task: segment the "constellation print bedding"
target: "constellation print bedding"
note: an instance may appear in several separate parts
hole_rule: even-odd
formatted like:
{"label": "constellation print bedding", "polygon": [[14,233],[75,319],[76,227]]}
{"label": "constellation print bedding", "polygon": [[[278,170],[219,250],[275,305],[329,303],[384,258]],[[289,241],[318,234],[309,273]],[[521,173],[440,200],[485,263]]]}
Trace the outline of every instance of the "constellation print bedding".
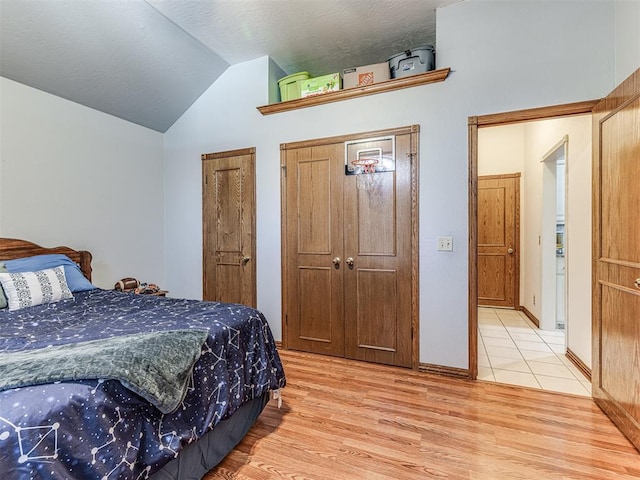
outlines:
{"label": "constellation print bedding", "polygon": [[286,380],[270,329],[263,315],[255,309],[240,305],[129,294],[95,289],[74,292],[71,297],[11,311],[4,307],[0,312],[0,479],[147,479],[182,453],[186,446],[194,443],[251,401],[263,398],[285,386]]}

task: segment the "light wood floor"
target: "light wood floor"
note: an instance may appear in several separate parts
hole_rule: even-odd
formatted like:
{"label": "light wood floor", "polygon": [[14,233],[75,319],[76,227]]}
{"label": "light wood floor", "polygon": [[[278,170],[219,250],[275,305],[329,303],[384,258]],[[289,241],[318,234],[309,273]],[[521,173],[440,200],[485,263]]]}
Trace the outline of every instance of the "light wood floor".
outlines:
{"label": "light wood floor", "polygon": [[289,351],[280,351],[289,385],[283,390],[283,405],[279,410],[272,400],[244,441],[214,470],[206,476],[206,480],[224,479],[367,480],[402,480],[436,478],[482,480],[533,479],[584,479],[640,479],[640,455],[590,398],[479,381],[474,382],[424,374],[406,370]]}

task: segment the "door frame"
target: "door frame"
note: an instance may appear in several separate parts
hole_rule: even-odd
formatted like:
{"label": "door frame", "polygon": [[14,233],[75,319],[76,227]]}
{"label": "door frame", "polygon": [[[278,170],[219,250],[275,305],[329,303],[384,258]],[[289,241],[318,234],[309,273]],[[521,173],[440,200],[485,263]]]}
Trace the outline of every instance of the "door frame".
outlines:
{"label": "door frame", "polygon": [[[569,138],[567,134],[543,155],[540,161],[543,168],[542,180],[543,195],[541,255],[542,265],[541,269],[542,289],[540,297],[542,303],[541,314],[538,327],[544,329],[550,327],[549,318],[554,317],[553,328],[557,328],[558,296],[557,253],[557,238],[551,246],[549,242],[550,236],[546,234],[551,230],[555,235],[557,231],[557,205],[558,201],[557,178],[558,153],[561,149],[566,173],[568,169],[568,148]],[[565,173],[563,182],[562,197],[565,211],[563,215],[564,227],[564,246],[565,278],[562,296],[563,316],[565,323],[565,349],[570,326],[566,322],[568,318],[567,312],[568,308],[567,296],[568,286],[568,279],[566,275],[566,267],[569,263],[568,245],[569,227],[567,208],[568,204],[568,180],[569,176]],[[555,202],[547,202],[548,197],[552,197]],[[555,302],[549,302],[548,298],[555,298]]]}
{"label": "door frame", "polygon": [[478,219],[477,215],[478,177],[478,128],[500,126],[509,124],[540,120],[592,113],[592,109],[601,100],[597,99],[587,101],[485,115],[468,117],[468,260],[468,282],[469,286],[468,295],[468,330],[469,378],[473,380],[477,379],[478,365],[477,331],[478,325],[478,272],[477,263]]}
{"label": "door frame", "polygon": [[414,125],[403,127],[357,133],[280,144],[281,192],[281,265],[282,279],[281,283],[282,327],[282,349],[288,349],[287,332],[287,277],[286,258],[287,246],[286,223],[287,215],[286,192],[287,173],[286,166],[286,149],[299,148],[338,143],[343,143],[347,141],[381,137],[391,135],[416,134],[417,140],[410,153],[411,169],[411,285],[411,327],[412,333],[411,350],[411,368],[417,371],[419,367],[419,249],[418,226],[418,204],[419,194],[418,190],[419,145],[420,125]]}

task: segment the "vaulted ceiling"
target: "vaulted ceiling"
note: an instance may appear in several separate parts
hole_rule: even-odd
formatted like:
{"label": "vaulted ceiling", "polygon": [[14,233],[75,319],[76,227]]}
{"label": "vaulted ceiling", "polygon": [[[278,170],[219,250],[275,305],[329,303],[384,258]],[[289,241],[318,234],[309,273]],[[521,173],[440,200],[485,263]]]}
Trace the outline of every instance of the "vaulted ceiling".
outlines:
{"label": "vaulted ceiling", "polygon": [[268,55],[287,73],[307,71],[313,76],[342,71],[348,67],[384,62],[391,56],[407,49],[435,43],[435,9],[461,0],[0,0],[0,75],[7,78],[164,133],[213,82],[231,65]]}

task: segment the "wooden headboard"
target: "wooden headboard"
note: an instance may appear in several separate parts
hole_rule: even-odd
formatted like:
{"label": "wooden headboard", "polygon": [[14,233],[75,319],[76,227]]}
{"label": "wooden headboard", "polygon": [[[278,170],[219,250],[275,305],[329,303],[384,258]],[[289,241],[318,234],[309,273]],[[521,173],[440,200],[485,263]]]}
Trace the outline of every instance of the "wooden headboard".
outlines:
{"label": "wooden headboard", "polygon": [[63,254],[69,257],[73,261],[77,263],[86,278],[91,281],[92,268],[91,265],[92,256],[90,252],[86,251],[77,251],[65,246],[61,246],[50,248],[42,247],[34,243],[18,239],[0,238],[0,261],[45,254]]}

